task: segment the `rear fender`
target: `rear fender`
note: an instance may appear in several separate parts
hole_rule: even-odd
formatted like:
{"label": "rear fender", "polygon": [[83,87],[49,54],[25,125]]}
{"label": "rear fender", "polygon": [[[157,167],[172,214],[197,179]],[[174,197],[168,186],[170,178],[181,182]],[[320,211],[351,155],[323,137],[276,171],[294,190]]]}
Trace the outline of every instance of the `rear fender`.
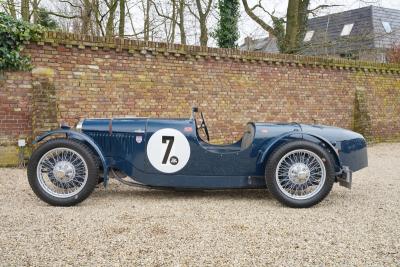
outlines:
{"label": "rear fender", "polygon": [[104,186],[106,186],[108,181],[108,165],[103,153],[100,147],[96,144],[92,138],[80,132],[68,129],[58,129],[56,130],[50,131],[43,134],[39,136],[34,140],[33,144],[35,144],[42,141],[47,138],[51,136],[62,134],[66,134],[66,138],[78,140],[87,143],[96,153],[99,157],[103,168],[103,172]]}
{"label": "rear fender", "polygon": [[336,167],[335,168],[338,173],[342,170],[342,164],[339,157],[337,150],[335,148],[328,140],[321,136],[314,134],[296,131],[294,132],[290,132],[277,137],[274,141],[263,147],[262,152],[257,161],[257,165],[262,164],[265,166],[266,161],[276,148],[283,144],[298,140],[306,140],[314,143],[324,148],[325,149],[329,148],[332,152],[333,158],[335,162]]}

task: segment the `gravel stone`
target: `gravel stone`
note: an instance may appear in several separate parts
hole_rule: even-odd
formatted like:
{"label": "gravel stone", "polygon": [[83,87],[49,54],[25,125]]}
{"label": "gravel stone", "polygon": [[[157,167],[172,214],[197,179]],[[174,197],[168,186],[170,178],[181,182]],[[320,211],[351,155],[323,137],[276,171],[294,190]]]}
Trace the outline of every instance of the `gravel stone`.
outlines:
{"label": "gravel stone", "polygon": [[0,266],[118,266],[122,265],[161,266],[202,266],[207,265],[230,266],[234,265],[279,266],[400,266],[400,143],[375,145],[369,148],[369,167],[353,174],[353,187],[351,191],[336,184],[328,197],[318,205],[308,209],[293,209],[282,206],[265,190],[191,191],[184,192],[138,189],[112,182],[107,190],[100,186],[86,201],[79,205],[67,208],[49,206],[37,198],[29,187],[25,170],[15,169],[0,169]]}

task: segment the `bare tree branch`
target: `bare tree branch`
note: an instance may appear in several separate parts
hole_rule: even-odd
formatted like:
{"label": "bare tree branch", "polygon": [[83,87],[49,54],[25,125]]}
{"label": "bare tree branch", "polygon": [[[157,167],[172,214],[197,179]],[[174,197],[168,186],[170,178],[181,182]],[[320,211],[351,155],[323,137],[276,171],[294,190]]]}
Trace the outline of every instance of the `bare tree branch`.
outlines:
{"label": "bare tree branch", "polygon": [[342,5],[338,5],[334,4],[332,5],[322,4],[324,5],[319,5],[316,7],[312,9],[307,10],[307,12],[311,14],[316,15],[315,13],[316,11],[328,8],[335,7],[344,6]]}
{"label": "bare tree branch", "polygon": [[188,9],[191,14],[198,20],[200,20],[199,16],[194,12],[189,4],[187,4]]}
{"label": "bare tree branch", "polygon": [[[274,36],[275,36],[275,32],[273,27],[268,24],[254,13],[254,9],[262,5],[260,3],[251,8],[249,6],[247,0],[242,0],[242,1],[245,11],[249,16],[251,18],[256,22],[259,26],[270,34]],[[261,9],[265,10],[264,8]]]}
{"label": "bare tree branch", "polygon": [[82,6],[80,5],[76,5],[67,0],[59,0],[60,3],[65,3],[69,5],[74,8],[78,8],[78,9],[82,10]]}
{"label": "bare tree branch", "polygon": [[159,10],[156,4],[153,0],[149,0],[151,1],[156,12],[158,16],[162,17],[169,20],[173,20],[173,18],[164,14],[161,12]]}
{"label": "bare tree branch", "polygon": [[81,16],[79,15],[66,15],[57,13],[50,11],[48,11],[49,16],[50,15],[53,15],[59,17],[67,19],[72,19],[81,18]]}

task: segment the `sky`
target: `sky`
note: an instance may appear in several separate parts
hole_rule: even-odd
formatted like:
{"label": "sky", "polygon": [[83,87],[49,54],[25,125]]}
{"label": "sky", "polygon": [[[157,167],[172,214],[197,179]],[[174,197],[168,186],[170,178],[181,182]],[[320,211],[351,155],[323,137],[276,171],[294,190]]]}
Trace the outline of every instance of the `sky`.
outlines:
{"label": "sky", "polygon": [[[400,9],[400,0],[311,0],[311,4],[310,9],[322,4],[337,5],[337,6],[322,10],[317,13],[317,16],[320,16],[371,5],[379,6],[389,8]],[[245,38],[249,36],[253,38],[262,38],[267,36],[268,34],[246,14],[241,3],[241,9],[239,21],[239,26],[240,38],[237,44],[242,44]],[[286,13],[286,9],[288,4],[288,0],[248,0],[249,7],[251,7],[260,1],[264,8],[270,12],[280,17],[284,17]],[[190,44],[198,45],[199,31],[199,27],[198,23],[190,13],[186,11],[188,16],[185,25],[189,45]],[[136,32],[141,32],[143,28],[143,12],[141,6],[141,0],[130,0],[130,3],[134,3],[131,10],[132,14],[134,27],[136,27]],[[209,17],[208,23],[209,33],[210,33],[216,28],[218,16],[215,10]],[[57,7],[60,2],[59,0],[42,0],[42,5],[51,10],[57,11]],[[266,21],[270,20],[269,16],[264,12],[258,9],[254,12]],[[133,34],[129,19],[126,23],[126,34]],[[216,41],[210,36],[208,46],[217,46]],[[155,3],[166,3],[171,0],[154,0]],[[154,41],[165,41],[163,33],[161,33],[161,39],[154,39]],[[157,31],[163,31],[164,27],[158,27]],[[179,42],[178,30],[175,42]],[[216,6],[217,0],[212,0]]]}

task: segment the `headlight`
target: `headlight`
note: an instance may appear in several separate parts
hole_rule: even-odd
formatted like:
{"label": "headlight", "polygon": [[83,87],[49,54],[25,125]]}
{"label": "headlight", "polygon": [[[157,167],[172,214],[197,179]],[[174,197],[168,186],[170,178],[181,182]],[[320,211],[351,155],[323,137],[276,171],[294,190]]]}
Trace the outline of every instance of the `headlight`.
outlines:
{"label": "headlight", "polygon": [[75,127],[77,131],[81,131],[82,129],[83,124],[84,120],[85,119],[81,119],[76,125],[76,127]]}

